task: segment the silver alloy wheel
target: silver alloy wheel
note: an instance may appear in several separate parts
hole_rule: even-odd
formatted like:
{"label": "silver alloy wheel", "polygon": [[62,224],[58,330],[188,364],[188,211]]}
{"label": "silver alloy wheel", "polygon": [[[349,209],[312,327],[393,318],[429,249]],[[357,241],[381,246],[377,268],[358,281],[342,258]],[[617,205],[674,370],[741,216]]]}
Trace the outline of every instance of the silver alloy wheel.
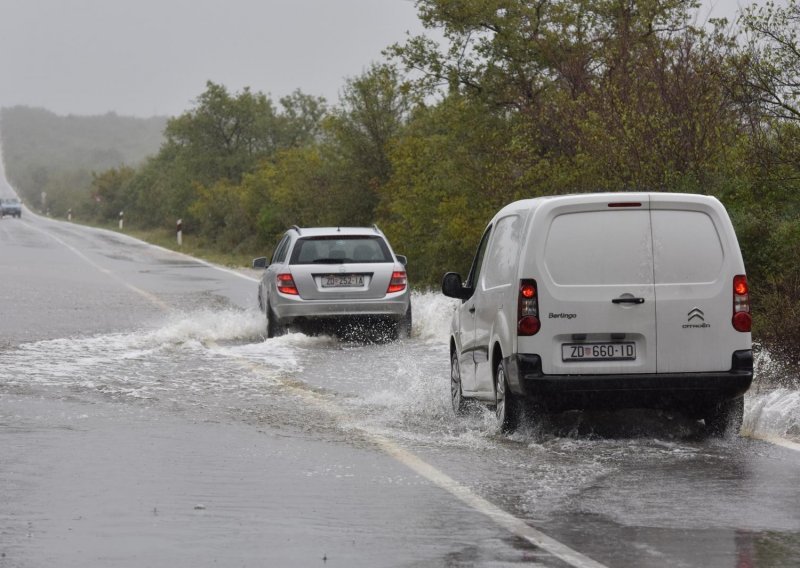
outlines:
{"label": "silver alloy wheel", "polygon": [[464,409],[464,404],[460,373],[460,369],[457,352],[453,352],[451,356],[451,402],[453,410],[457,414],[461,414]]}
{"label": "silver alloy wheel", "polygon": [[496,412],[497,422],[500,428],[505,428],[507,423],[506,390],[505,372],[502,363],[498,365],[495,375],[495,390]]}

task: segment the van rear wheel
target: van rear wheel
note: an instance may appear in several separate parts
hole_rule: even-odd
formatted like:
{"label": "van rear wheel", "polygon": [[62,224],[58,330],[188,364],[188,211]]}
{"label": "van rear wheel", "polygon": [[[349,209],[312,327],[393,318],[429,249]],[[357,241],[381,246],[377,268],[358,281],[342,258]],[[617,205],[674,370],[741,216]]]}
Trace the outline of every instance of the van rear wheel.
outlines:
{"label": "van rear wheel", "polygon": [[453,351],[451,355],[451,401],[453,410],[456,415],[461,415],[466,412],[467,406],[463,396],[460,372],[460,366],[457,352]]}
{"label": "van rear wheel", "polygon": [[722,401],[712,407],[704,417],[707,432],[713,436],[722,437],[729,435],[737,435],[742,425],[744,408],[743,397],[738,397],[734,399]]}
{"label": "van rear wheel", "polygon": [[520,412],[520,406],[516,396],[509,390],[506,375],[505,363],[501,360],[498,364],[495,373],[495,407],[498,429],[503,432],[509,432],[517,428]]}

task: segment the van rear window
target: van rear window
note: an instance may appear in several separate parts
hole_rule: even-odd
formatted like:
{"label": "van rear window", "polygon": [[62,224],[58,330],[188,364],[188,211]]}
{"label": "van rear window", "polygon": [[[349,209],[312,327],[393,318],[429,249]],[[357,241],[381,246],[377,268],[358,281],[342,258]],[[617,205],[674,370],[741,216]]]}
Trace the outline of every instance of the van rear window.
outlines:
{"label": "van rear window", "polygon": [[712,220],[706,213],[695,211],[667,210],[653,210],[652,214],[655,284],[691,283],[706,283],[716,281],[723,266],[724,255],[720,237]]}
{"label": "van rear window", "polygon": [[588,285],[653,284],[653,269],[649,210],[605,210],[563,214],[554,218],[549,229],[545,246],[545,263],[554,282],[561,285]]}

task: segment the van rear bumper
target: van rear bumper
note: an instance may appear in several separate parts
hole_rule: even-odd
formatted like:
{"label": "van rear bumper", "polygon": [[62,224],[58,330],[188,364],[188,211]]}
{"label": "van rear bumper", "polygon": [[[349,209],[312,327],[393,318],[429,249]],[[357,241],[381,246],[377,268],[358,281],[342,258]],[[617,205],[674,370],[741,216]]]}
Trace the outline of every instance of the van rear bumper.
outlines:
{"label": "van rear bumper", "polygon": [[708,406],[743,395],[751,385],[753,377],[753,361],[751,349],[733,352],[731,370],[721,372],[602,375],[547,375],[542,372],[540,356],[532,354],[519,354],[505,359],[509,387],[512,392],[525,398],[530,403],[546,411],[555,412],[574,409],[660,408],[702,413]]}

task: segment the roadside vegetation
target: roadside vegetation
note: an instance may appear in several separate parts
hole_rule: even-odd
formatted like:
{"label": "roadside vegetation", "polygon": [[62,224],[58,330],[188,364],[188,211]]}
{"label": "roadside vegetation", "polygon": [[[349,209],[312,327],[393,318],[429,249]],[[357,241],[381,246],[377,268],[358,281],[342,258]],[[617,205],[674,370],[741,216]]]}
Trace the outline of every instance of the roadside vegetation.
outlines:
{"label": "roadside vegetation", "polygon": [[[183,219],[184,243],[244,258],[267,253],[288,225],[379,225],[402,254],[409,255],[411,279],[418,285],[436,285],[444,270],[466,271],[485,223],[499,207],[515,199],[562,193],[627,190],[695,192],[717,196],[730,211],[739,236],[752,288],[757,339],[775,349],[800,342],[800,40],[800,0],[779,6],[754,4],[735,22],[697,22],[699,3],[692,0],[553,0],[548,2],[416,0],[420,19],[443,42],[420,36],[386,49],[386,59],[345,82],[336,105],[298,91],[274,103],[268,96],[246,89],[236,94],[211,81],[188,111],[166,121],[160,148],[141,163],[132,160],[93,170],[90,180],[71,181],[67,172],[49,187],[51,215],[64,217],[69,208],[77,218],[113,223],[122,210],[128,227],[174,235],[176,219]],[[6,151],[7,174],[31,206],[37,207],[42,182],[16,165],[23,155]],[[3,114],[3,149],[14,147],[15,129],[9,130]]]}

